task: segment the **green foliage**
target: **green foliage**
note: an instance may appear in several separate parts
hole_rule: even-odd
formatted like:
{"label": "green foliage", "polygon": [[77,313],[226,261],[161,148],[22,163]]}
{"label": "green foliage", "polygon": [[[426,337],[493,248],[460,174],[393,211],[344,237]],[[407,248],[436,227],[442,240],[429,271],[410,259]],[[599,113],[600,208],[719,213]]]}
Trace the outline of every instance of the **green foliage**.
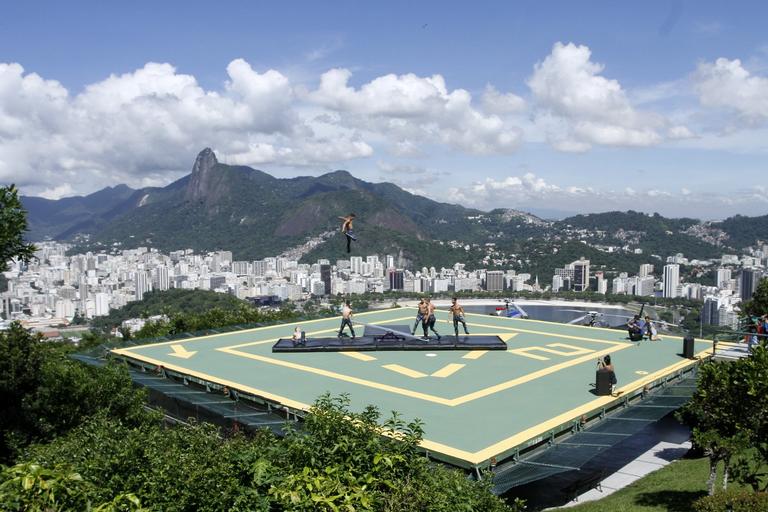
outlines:
{"label": "green foliage", "polygon": [[759,317],[768,313],[768,278],[762,278],[759,283],[756,290],[751,299],[742,304],[742,311],[744,315]]}
{"label": "green foliage", "polygon": [[99,368],[82,364],[69,358],[69,345],[45,342],[40,336],[29,333],[14,321],[8,330],[0,332],[0,391],[0,432],[2,436],[0,447],[0,461],[10,460],[18,451],[31,442],[48,440],[80,424],[83,420],[99,411],[105,411],[132,424],[136,424],[148,419],[144,409],[144,393],[134,388],[125,368],[115,363]]}
{"label": "green foliage", "polygon": [[696,393],[693,398],[681,411],[678,416],[693,428],[693,438],[696,444],[702,447],[710,458],[711,468],[709,489],[711,495],[715,489],[714,475],[718,463],[723,462],[727,473],[731,470],[739,481],[749,484],[755,489],[768,490],[768,481],[759,469],[768,463],[768,350],[764,344],[754,349],[750,357],[731,362],[715,363],[711,362],[702,366],[699,374]]}
{"label": "green foliage", "polygon": [[84,510],[88,509],[87,491],[88,483],[84,481],[80,474],[73,472],[67,465],[57,465],[51,469],[46,468],[34,463],[26,463],[3,469],[0,475],[0,511],[16,511],[23,510],[33,512],[47,512],[77,510]]}
{"label": "green foliage", "polygon": [[406,423],[395,414],[380,425],[378,411],[371,406],[358,413],[351,411],[347,397],[332,398],[326,394],[318,400],[299,430],[292,430],[281,440],[265,430],[249,438],[239,435],[223,439],[213,426],[197,424],[164,427],[157,423],[146,423],[133,427],[102,414],[97,415],[78,428],[46,445],[33,446],[24,457],[46,468],[68,463],[85,481],[99,484],[87,488],[86,498],[93,503],[106,503],[125,493],[141,498],[141,502],[158,511],[207,510],[307,510],[443,511],[474,510],[486,512],[518,510],[519,506],[509,507],[489,492],[490,480],[475,482],[458,471],[431,463],[416,450],[421,437],[421,423]]}
{"label": "green foliage", "polygon": [[139,339],[172,336],[189,332],[193,332],[241,324],[251,324],[292,320],[297,316],[293,311],[286,309],[275,311],[261,311],[248,305],[241,304],[229,309],[214,308],[199,314],[188,314],[174,313],[167,319],[147,322],[144,327],[132,336]]}
{"label": "green foliage", "polygon": [[121,324],[125,319],[159,315],[188,314],[200,314],[215,308],[224,309],[246,306],[250,306],[248,302],[238,299],[234,296],[207,290],[190,290],[173,288],[166,291],[154,291],[146,293],[141,301],[131,302],[121,308],[110,311],[109,315],[96,318],[91,325],[94,329],[106,331]]}
{"label": "green foliage", "polygon": [[0,272],[7,270],[7,264],[9,260],[16,258],[23,262],[28,262],[33,256],[36,249],[34,245],[24,242],[24,234],[27,229],[27,213],[23,208],[18,196],[16,186],[12,185],[0,187]]}
{"label": "green foliage", "polygon": [[718,492],[711,496],[702,497],[693,503],[693,507],[696,512],[721,512],[725,511],[736,512],[768,512],[768,493],[762,492],[755,492],[744,489],[728,489],[730,490]]}
{"label": "green foliage", "polygon": [[253,479],[252,468],[262,460],[261,452],[269,448],[257,440],[248,443],[241,436],[228,440],[220,437],[213,425],[195,424],[166,428],[154,422],[132,427],[100,414],[79,428],[47,445],[34,447],[27,456],[46,465],[54,465],[69,460],[86,480],[99,483],[98,488],[92,489],[89,498],[95,502],[110,501],[114,495],[127,492],[137,495],[154,510],[171,511],[194,510],[205,511],[228,510],[255,510],[264,509],[265,498],[249,486]]}
{"label": "green foliage", "polygon": [[119,494],[112,499],[92,508],[90,498],[94,491],[94,484],[85,480],[67,464],[58,464],[50,469],[34,463],[25,463],[9,467],[3,467],[0,473],[0,512],[11,511],[47,512],[85,510],[96,512],[145,512],[149,509],[142,508],[140,499],[132,494]]}
{"label": "green foliage", "polygon": [[768,215],[753,217],[749,217],[741,215],[737,215],[718,223],[713,223],[713,226],[723,230],[729,235],[729,242],[733,247],[742,248],[750,246],[755,244],[756,240],[768,240]]}

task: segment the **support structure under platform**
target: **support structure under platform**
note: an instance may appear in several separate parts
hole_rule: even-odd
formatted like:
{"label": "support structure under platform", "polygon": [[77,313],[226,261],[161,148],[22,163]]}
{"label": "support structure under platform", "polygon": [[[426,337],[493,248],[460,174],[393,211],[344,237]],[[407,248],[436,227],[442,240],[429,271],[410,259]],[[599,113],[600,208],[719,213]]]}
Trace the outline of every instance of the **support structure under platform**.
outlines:
{"label": "support structure under platform", "polygon": [[410,327],[402,325],[385,325],[379,326],[367,325],[362,337],[351,338],[345,335],[340,337],[306,338],[302,340],[286,339],[279,339],[272,348],[272,352],[328,352],[351,351],[416,351],[463,350],[507,350],[507,344],[497,335],[462,335],[458,336],[450,335],[442,335],[439,339],[435,337],[423,338],[408,334]]}

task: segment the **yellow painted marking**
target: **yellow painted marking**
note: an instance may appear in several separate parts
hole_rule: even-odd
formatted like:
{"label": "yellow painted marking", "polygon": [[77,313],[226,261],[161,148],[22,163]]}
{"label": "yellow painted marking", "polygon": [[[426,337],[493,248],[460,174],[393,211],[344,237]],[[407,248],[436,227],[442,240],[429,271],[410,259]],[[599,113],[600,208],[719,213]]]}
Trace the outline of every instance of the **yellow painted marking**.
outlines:
{"label": "yellow painted marking", "polygon": [[174,356],[185,359],[189,359],[197,353],[197,351],[188,351],[183,345],[179,344],[174,344],[169,347],[174,351],[168,355]]}
{"label": "yellow painted marking", "polygon": [[552,350],[548,350],[549,352],[566,356],[570,356],[579,355],[590,353],[595,351],[593,349],[589,349],[582,347],[578,347],[562,343],[553,343],[551,344],[547,344],[547,347],[559,347],[568,349],[568,352]]}
{"label": "yellow painted marking", "polygon": [[394,386],[380,383],[331,371],[269,357],[244,352],[229,348],[219,348],[215,350],[238,356],[276,365],[299,370],[373,388],[415,398],[445,405],[450,405],[450,400],[440,397]]}
{"label": "yellow painted marking", "polygon": [[[462,458],[472,464],[480,464],[499,454],[511,449],[529,440],[544,434],[560,425],[578,418],[583,415],[610,403],[616,397],[606,396],[596,399],[516,434],[476,452],[468,452],[449,447],[445,453],[450,456]],[[623,394],[635,391],[664,376],[693,365],[697,361],[685,359],[630,383],[616,390]],[[423,445],[427,450],[431,446],[438,452],[438,443],[428,442]],[[695,355],[702,358],[711,354],[711,348]],[[616,347],[620,350],[627,347]]]}
{"label": "yellow painted marking", "polygon": [[[634,346],[630,344],[616,344],[615,346],[558,364],[470,393],[451,399],[441,397],[347,375],[331,371],[274,358],[240,351],[228,347],[215,349],[222,352],[263,362],[316,374],[348,382],[452,407],[456,406],[518,386],[564,369],[598,357]],[[386,365],[385,368],[408,376],[419,375],[427,375],[398,365]],[[393,370],[392,366],[396,366],[404,371]]]}
{"label": "yellow painted marking", "polygon": [[464,359],[475,360],[481,357],[487,353],[489,351],[485,350],[475,350],[469,352],[463,356],[461,357]]}
{"label": "yellow painted marking", "polygon": [[341,351],[340,354],[362,361],[366,362],[376,360],[376,357],[371,356],[367,354],[359,352],[347,352]]}
{"label": "yellow painted marking", "polygon": [[633,346],[628,344],[623,344],[618,346],[612,347],[583,356],[536,371],[478,391],[466,394],[452,400],[450,405],[454,406],[459,405],[481,398],[509,389],[559,371],[564,369],[590,360],[595,357],[599,357],[611,353],[617,352]]}
{"label": "yellow painted marking", "polygon": [[[589,338],[541,331],[522,329],[517,327],[483,324],[471,324],[475,326],[485,327],[508,330],[523,333],[533,334],[550,337],[555,337],[574,340],[591,342],[601,344],[609,344],[613,345],[624,344],[631,345],[631,344],[618,340],[614,341]],[[614,330],[614,334],[620,332]],[[499,336],[503,336],[500,333]]]}
{"label": "yellow painted marking", "polygon": [[[570,421],[611,402],[615,397],[606,396],[597,399],[507,438],[476,452],[470,452],[427,439],[423,439],[420,446],[429,451],[443,454],[474,465],[483,464],[495,456],[543,434],[563,423]],[[279,395],[235,382],[192,370],[142,355],[132,353],[124,349],[114,349],[113,353],[129,357],[205,380],[244,391],[298,410],[308,411],[310,405]],[[660,377],[697,363],[691,360],[684,360],[662,369],[649,376],[635,381],[619,389],[623,393],[629,393]],[[696,354],[697,359],[712,355],[712,350],[708,349]],[[605,350],[597,354],[593,354],[587,359],[609,352]],[[623,350],[627,346],[619,346],[614,350]],[[379,390],[388,386],[378,385]],[[459,405],[452,403],[444,403],[444,405]],[[440,399],[444,402],[452,402],[446,400]],[[564,364],[557,366],[568,367]],[[409,396],[415,393],[409,392]]]}
{"label": "yellow painted marking", "polygon": [[[529,352],[538,351],[563,356],[572,356],[585,354],[594,352],[594,350],[560,343],[554,343],[541,347],[537,346],[512,349],[508,349],[506,353],[511,353],[538,360],[549,360],[550,358],[533,354]],[[546,347],[560,347],[570,349],[567,352]]]}
{"label": "yellow painted marking", "polygon": [[639,375],[648,375],[649,372],[647,371],[642,370],[638,370],[634,372]]}
{"label": "yellow painted marking", "polygon": [[167,369],[173,371],[186,374],[203,380],[244,391],[252,394],[281,404],[285,406],[300,410],[307,411],[311,406],[302,402],[266,391],[251,387],[244,384],[193,370],[164,361],[141,355],[134,354],[127,350],[123,349],[113,349],[112,353],[133,358],[144,362],[158,366],[162,366]]}
{"label": "yellow painted marking", "polygon": [[512,353],[521,356],[536,360],[547,361],[551,359],[548,357],[538,355],[529,353],[531,351],[541,349],[541,347],[524,347],[526,348],[508,349],[506,353]]}
{"label": "yellow painted marking", "polygon": [[431,374],[432,377],[438,377],[443,378],[448,377],[464,367],[465,364],[452,363],[448,364],[439,370]]}
{"label": "yellow painted marking", "polygon": [[413,378],[422,378],[427,376],[427,374],[396,364],[388,364],[381,367]]}

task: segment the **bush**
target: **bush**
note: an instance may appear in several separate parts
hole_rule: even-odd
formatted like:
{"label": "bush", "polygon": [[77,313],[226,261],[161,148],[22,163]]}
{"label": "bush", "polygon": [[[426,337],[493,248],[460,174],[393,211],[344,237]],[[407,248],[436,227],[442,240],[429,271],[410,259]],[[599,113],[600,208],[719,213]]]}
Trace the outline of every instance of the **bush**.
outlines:
{"label": "bush", "polygon": [[694,502],[693,506],[696,512],[722,512],[726,511],[737,512],[768,512],[768,493],[762,492],[755,492],[745,489],[729,489],[729,490],[718,492],[714,495],[701,498]]}

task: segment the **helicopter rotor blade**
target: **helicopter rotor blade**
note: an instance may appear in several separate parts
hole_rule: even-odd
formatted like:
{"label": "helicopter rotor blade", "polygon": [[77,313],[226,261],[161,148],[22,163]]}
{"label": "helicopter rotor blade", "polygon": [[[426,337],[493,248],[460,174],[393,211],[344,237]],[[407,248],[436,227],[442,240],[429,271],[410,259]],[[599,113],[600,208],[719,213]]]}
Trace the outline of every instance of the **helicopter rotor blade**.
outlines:
{"label": "helicopter rotor blade", "polygon": [[576,318],[566,323],[571,324],[576,324],[581,322],[585,320],[590,315],[586,314]]}

